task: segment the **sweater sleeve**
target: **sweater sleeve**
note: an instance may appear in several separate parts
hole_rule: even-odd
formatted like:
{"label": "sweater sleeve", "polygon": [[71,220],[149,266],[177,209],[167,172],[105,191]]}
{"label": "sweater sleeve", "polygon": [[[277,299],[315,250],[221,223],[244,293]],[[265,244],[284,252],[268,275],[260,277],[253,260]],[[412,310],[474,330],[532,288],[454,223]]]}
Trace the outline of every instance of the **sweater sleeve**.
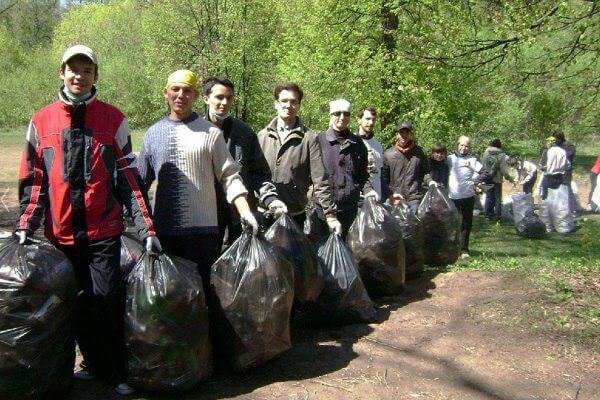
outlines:
{"label": "sweater sleeve", "polygon": [[248,192],[243,183],[240,173],[240,167],[232,158],[221,131],[215,128],[211,128],[212,141],[210,151],[212,158],[212,164],[215,177],[222,186],[228,202],[232,203],[234,199],[241,195],[246,195]]}

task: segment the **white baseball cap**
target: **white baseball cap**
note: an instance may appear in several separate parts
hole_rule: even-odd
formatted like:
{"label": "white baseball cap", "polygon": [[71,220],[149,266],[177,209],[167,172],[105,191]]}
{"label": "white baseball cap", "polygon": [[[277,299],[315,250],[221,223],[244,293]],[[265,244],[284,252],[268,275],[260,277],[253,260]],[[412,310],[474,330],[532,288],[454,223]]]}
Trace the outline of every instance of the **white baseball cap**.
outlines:
{"label": "white baseball cap", "polygon": [[330,114],[332,114],[336,112],[351,112],[351,103],[348,101],[344,99],[337,99],[335,100],[334,100],[329,103],[330,107]]}
{"label": "white baseball cap", "polygon": [[70,47],[66,49],[62,56],[61,64],[65,64],[70,59],[77,55],[82,55],[86,57],[96,65],[98,65],[96,55],[92,49],[84,45],[79,44]]}

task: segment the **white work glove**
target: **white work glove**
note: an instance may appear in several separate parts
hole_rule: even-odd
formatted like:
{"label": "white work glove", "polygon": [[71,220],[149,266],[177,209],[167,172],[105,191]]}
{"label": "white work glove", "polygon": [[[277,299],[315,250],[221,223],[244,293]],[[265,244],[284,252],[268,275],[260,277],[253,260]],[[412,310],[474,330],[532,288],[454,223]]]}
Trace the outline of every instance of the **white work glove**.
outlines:
{"label": "white work glove", "polygon": [[145,240],[145,248],[148,255],[153,256],[157,256],[162,252],[162,248],[159,239],[155,236],[148,236]]}
{"label": "white work glove", "polygon": [[378,194],[375,190],[372,190],[365,194],[365,198],[367,199],[369,198],[373,198],[377,203],[380,199],[380,198]]}
{"label": "white work glove", "polygon": [[285,204],[285,203],[278,199],[276,199],[269,203],[268,209],[277,217],[279,217],[284,214],[287,214],[288,210],[286,205]]}
{"label": "white work glove", "polygon": [[436,181],[432,180],[431,180],[428,185],[430,187],[436,187],[436,188],[438,187],[438,183]]}
{"label": "white work glove", "polygon": [[15,235],[18,239],[18,244],[21,245],[22,245],[26,243],[28,239],[27,232],[26,230],[17,230],[16,232],[15,230]]}
{"label": "white work glove", "polygon": [[258,231],[259,226],[257,221],[253,213],[249,211],[240,215],[240,217],[241,223],[243,228],[250,228],[252,232],[253,235],[256,235]]}
{"label": "white work glove", "polygon": [[338,219],[335,217],[327,217],[326,220],[328,226],[331,232],[341,235],[342,233],[342,226]]}

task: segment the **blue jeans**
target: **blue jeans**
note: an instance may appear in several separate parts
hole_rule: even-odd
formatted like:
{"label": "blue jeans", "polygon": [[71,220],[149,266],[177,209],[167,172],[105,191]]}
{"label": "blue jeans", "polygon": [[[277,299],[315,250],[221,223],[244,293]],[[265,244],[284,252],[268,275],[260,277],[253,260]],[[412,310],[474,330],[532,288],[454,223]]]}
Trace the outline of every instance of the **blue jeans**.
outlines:
{"label": "blue jeans", "polygon": [[492,187],[487,191],[486,196],[484,207],[484,213],[487,218],[495,218],[499,219],[501,217],[502,197],[502,183],[494,183]]}

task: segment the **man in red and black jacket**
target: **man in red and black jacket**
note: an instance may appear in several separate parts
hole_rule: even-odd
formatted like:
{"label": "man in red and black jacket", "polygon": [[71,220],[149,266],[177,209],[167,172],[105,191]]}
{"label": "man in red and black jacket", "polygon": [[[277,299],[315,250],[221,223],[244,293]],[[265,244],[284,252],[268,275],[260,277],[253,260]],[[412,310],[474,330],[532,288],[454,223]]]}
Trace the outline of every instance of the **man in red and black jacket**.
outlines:
{"label": "man in red and black jacket", "polygon": [[27,144],[21,161],[19,188],[21,210],[15,233],[22,245],[37,230],[44,216],[45,237],[64,252],[73,264],[80,292],[76,325],[76,338],[84,358],[84,370],[75,376],[88,378],[94,375],[116,382],[119,393],[129,394],[132,390],[125,383],[125,364],[123,348],[123,291],[119,267],[120,249],[120,236],[124,230],[122,211],[123,205],[131,212],[140,237],[150,252],[160,252],[160,244],[156,238],[147,203],[140,189],[138,170],[132,164],[134,157],[126,118],[116,107],[96,99],[95,83],[98,76],[97,57],[90,48],[78,44],[67,49],[63,55],[60,76],[64,83],[59,92],[59,99],[34,115],[27,131]]}

